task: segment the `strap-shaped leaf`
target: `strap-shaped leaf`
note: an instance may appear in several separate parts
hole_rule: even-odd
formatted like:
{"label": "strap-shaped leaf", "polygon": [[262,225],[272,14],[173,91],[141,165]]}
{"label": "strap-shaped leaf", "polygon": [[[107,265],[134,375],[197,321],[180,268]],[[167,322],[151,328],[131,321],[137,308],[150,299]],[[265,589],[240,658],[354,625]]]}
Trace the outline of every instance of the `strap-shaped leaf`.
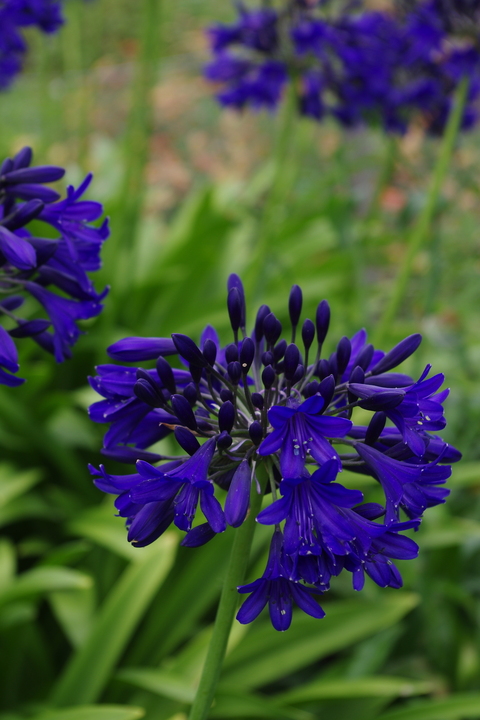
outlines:
{"label": "strap-shaped leaf", "polygon": [[334,679],[324,680],[320,679],[311,683],[305,684],[285,693],[276,696],[276,700],[281,704],[292,704],[326,699],[372,697],[406,697],[416,695],[427,694],[434,689],[433,683],[425,681],[417,681],[406,678],[383,676]]}
{"label": "strap-shaped leaf", "polygon": [[33,720],[138,720],[144,716],[144,710],[140,708],[115,705],[86,705],[78,707],[68,708],[60,710],[47,711],[31,719]]}
{"label": "strap-shaped leaf", "polygon": [[177,542],[176,536],[172,533],[167,533],[149,549],[138,551],[144,559],[130,565],[119,580],[104,603],[92,628],[89,638],[74,655],[56,686],[52,695],[53,704],[60,707],[75,704],[94,702],[100,696],[134,631],[169,571],[174,559]]}
{"label": "strap-shaped leaf", "polygon": [[396,710],[392,710],[380,716],[378,720],[463,720],[472,719],[476,720],[480,715],[480,693],[467,693],[450,696],[446,698],[438,699],[431,699],[410,704]]}
{"label": "strap-shaped leaf", "polygon": [[37,567],[22,574],[4,588],[0,593],[0,607],[14,601],[29,599],[44,595],[48,593],[65,590],[80,589],[84,589],[90,587],[92,583],[91,577],[72,569],[63,567],[46,567]]}
{"label": "strap-shaped leaf", "polygon": [[296,613],[288,633],[275,633],[268,622],[254,624],[244,639],[226,659],[222,680],[230,686],[235,685],[247,688],[255,688],[277,680],[324,657],[347,647],[396,623],[418,603],[418,598],[415,594],[398,593],[365,601],[361,599],[326,604],[327,615],[323,620],[317,621],[301,613]]}

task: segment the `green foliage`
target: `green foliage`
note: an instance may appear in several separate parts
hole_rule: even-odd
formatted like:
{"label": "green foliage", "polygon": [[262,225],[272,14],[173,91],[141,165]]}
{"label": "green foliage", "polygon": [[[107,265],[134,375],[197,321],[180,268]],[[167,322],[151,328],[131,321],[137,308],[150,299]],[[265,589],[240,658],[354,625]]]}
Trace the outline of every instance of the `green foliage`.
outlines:
{"label": "green foliage", "polygon": [[52,699],[53,705],[66,706],[76,703],[95,701],[99,697],[138,623],[167,574],[174,559],[175,539],[171,534],[165,534],[156,546],[143,553],[143,558],[126,569],[106,599],[86,641],[76,652],[54,689]]}
{"label": "green foliage", "polygon": [[307,616],[299,613],[293,620],[291,632],[284,634],[271,632],[270,623],[257,623],[253,625],[245,640],[229,655],[225,663],[223,678],[227,684],[238,687],[253,688],[268,684],[313,663],[397,622],[418,603],[418,597],[406,594],[385,597],[374,601],[348,601],[325,604],[328,615],[328,622],[312,624]]}
{"label": "green foliage", "polygon": [[144,711],[140,708],[113,706],[101,706],[88,705],[71,708],[66,708],[59,711],[47,711],[35,717],[33,720],[138,720],[143,717]]}
{"label": "green foliage", "polygon": [[[167,335],[174,330],[197,336],[208,322],[216,326],[225,342],[230,338],[225,307],[225,284],[229,271],[242,274],[249,289],[249,327],[256,303],[268,302],[286,325],[288,291],[294,282],[304,289],[304,315],[312,318],[318,301],[327,296],[332,306],[332,328],[326,351],[333,351],[335,339],[365,326],[371,336],[384,309],[414,219],[422,207],[439,144],[424,137],[414,153],[407,147],[417,136],[395,142],[368,131],[351,136],[328,122],[319,127],[299,121],[289,134],[274,127],[274,116],[224,118],[197,79],[205,55],[193,53],[205,23],[231,17],[228,3],[201,1],[68,0],[65,30],[46,44],[31,33],[34,49],[27,72],[10,94],[2,94],[0,148],[9,154],[26,142],[33,143],[39,162],[65,162],[71,183],[93,168],[96,174],[91,197],[103,199],[111,216],[112,235],[105,247],[104,266],[96,282],[112,285],[103,316],[88,324],[71,361],[59,367],[32,343],[21,348],[21,365],[29,382],[16,390],[0,387],[0,644],[0,720],[135,720],[184,720],[199,681],[232,541],[228,533],[198,550],[179,548],[176,530],[144,550],[131,547],[112,503],[93,487],[86,463],[99,464],[103,429],[88,421],[85,408],[96,399],[85,380],[96,364],[107,362],[106,345],[126,335]],[[415,538],[421,547],[419,560],[401,564],[406,589],[386,592],[369,584],[359,597],[342,578],[322,602],[328,615],[321,622],[297,613],[287,634],[277,634],[264,616],[249,628],[235,624],[211,719],[338,720],[457,720],[480,718],[480,513],[478,279],[478,134],[460,139],[430,240],[410,268],[407,294],[394,320],[385,330],[385,349],[410,332],[422,331],[425,339],[418,358],[405,369],[418,375],[428,361],[446,374],[449,387],[447,438],[465,453],[467,460],[453,471],[449,504],[430,511]],[[267,534],[258,527],[249,573],[264,565]],[[341,480],[375,500],[375,482],[346,472]],[[387,189],[399,207],[394,211],[385,198]],[[178,182],[171,202],[161,198]],[[236,150],[239,169],[227,164]],[[194,156],[192,149],[204,141],[206,149]],[[187,166],[187,180],[176,180]]]}
{"label": "green foliage", "polygon": [[406,708],[386,713],[380,716],[380,720],[462,720],[465,718],[479,718],[480,694],[470,694],[454,696],[447,698],[410,704]]}

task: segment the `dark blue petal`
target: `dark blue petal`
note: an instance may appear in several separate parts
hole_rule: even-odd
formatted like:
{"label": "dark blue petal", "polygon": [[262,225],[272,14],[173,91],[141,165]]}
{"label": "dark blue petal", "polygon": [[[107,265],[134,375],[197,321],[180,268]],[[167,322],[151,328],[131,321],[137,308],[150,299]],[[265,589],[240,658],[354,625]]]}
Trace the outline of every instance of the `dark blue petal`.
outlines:
{"label": "dark blue petal", "polygon": [[225,531],[226,527],[226,520],[221,505],[215,497],[213,491],[213,485],[209,484],[207,488],[203,489],[200,493],[200,507],[213,531],[217,533],[221,533]]}
{"label": "dark blue petal", "polygon": [[19,370],[18,357],[17,349],[9,333],[0,324],[0,365],[4,366],[8,371],[15,373]]}
{"label": "dark blue petal", "polygon": [[[247,624],[253,621],[262,611],[266,605],[269,597],[269,591],[270,581],[263,580],[259,585],[244,602],[238,612],[236,618],[241,624]],[[241,588],[238,588],[239,592],[243,592]]]}
{"label": "dark blue petal", "polygon": [[130,525],[128,533],[128,541],[137,547],[143,547],[149,544],[158,538],[170,525],[173,519],[173,509],[170,503],[160,502],[153,502],[144,506],[137,514]]}
{"label": "dark blue petal", "polygon": [[281,632],[285,631],[290,627],[292,618],[292,602],[291,587],[295,583],[291,583],[281,578],[275,581],[271,580],[271,589],[269,601],[269,612],[272,624],[276,630]]}
{"label": "dark blue petal", "polygon": [[243,522],[246,516],[248,509],[250,500],[251,480],[252,471],[250,465],[247,460],[243,460],[235,471],[225,502],[225,518],[227,523],[233,527],[239,527]]}
{"label": "dark blue petal", "polygon": [[0,225],[0,250],[11,265],[21,270],[30,270],[34,268],[37,262],[35,250],[28,241],[16,235]]}
{"label": "dark blue petal", "polygon": [[217,533],[212,529],[208,523],[204,523],[191,529],[186,535],[181,542],[181,546],[186,547],[193,548],[202,546],[214,538]]}
{"label": "dark blue petal", "polygon": [[156,359],[160,356],[176,354],[177,351],[173,342],[170,338],[149,338],[129,337],[119,341],[110,346],[107,350],[109,356],[116,360],[131,362]]}
{"label": "dark blue petal", "polygon": [[257,517],[257,521],[262,524],[269,525],[275,525],[280,523],[286,518],[290,511],[291,505],[291,496],[288,495],[279,499],[261,511]]}
{"label": "dark blue petal", "polygon": [[298,583],[291,583],[290,587],[293,598],[298,606],[307,614],[315,618],[320,619],[325,616],[325,612],[311,596],[311,591]]}
{"label": "dark blue petal", "polygon": [[413,334],[400,342],[379,361],[371,370],[372,375],[384,373],[400,364],[417,350],[422,340],[422,336],[419,334]]}

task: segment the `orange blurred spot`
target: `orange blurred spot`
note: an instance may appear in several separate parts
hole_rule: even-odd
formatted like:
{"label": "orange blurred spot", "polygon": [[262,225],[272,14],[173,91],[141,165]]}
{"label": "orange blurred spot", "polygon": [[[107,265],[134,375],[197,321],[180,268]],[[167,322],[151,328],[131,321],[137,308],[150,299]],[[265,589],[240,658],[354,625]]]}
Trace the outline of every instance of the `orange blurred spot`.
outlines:
{"label": "orange blurred spot", "polygon": [[393,212],[393,213],[401,211],[405,206],[407,202],[407,196],[403,191],[395,187],[392,186],[385,189],[382,194],[381,201],[381,205],[382,209],[388,212]]}

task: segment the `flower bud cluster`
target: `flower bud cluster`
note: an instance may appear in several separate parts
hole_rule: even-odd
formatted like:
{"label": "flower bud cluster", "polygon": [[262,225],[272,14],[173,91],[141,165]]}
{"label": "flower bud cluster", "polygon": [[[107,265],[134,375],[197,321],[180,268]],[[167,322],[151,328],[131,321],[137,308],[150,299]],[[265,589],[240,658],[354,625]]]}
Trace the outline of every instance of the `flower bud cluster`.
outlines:
{"label": "flower bud cluster", "polygon": [[[135,474],[111,475],[103,466],[90,468],[98,489],[116,495],[115,505],[120,516],[126,519],[129,541],[139,548],[155,541],[172,523],[186,534],[181,544],[191,547],[202,545],[230,526],[238,528],[247,517],[252,493],[263,492],[273,500],[261,510],[256,521],[274,528],[268,564],[262,577],[238,590],[250,594],[238,614],[240,622],[251,622],[268,602],[274,627],[280,631],[289,627],[293,601],[314,617],[324,616],[313,596],[328,591],[331,579],[344,571],[351,573],[354,589],[361,590],[366,574],[380,586],[401,587],[402,579],[392,560],[417,557],[418,546],[402,532],[418,527],[425,509],[444,502],[450,491],[443,486],[451,473],[450,463],[460,460],[460,453],[435,434],[445,426],[443,404],[449,390],[441,390],[443,374],[431,375],[428,365],[418,380],[393,370],[418,349],[422,336],[411,334],[386,354],[369,344],[365,330],[341,339],[329,356],[323,352],[331,318],[328,302],[320,301],[314,319],[302,319],[302,291],[294,285],[288,303],[291,331],[287,340],[281,322],[266,304],[259,307],[251,334],[247,335],[245,294],[240,279],[234,274],[229,278],[227,306],[234,341],[222,347],[214,327],[206,327],[198,344],[185,334],[173,334],[171,338],[125,338],[108,349],[111,358],[124,364],[101,365],[90,383],[103,399],[90,407],[91,420],[108,425],[102,453],[118,461],[137,464]],[[361,491],[347,488],[336,480],[344,469],[375,477],[385,498],[382,503],[364,503]],[[173,432],[180,455],[162,456],[151,447]],[[368,425],[355,424],[356,408],[372,413]],[[183,368],[172,367],[167,358],[177,356]],[[147,369],[125,365],[151,360]],[[268,487],[261,486],[262,474],[268,477]]]}

